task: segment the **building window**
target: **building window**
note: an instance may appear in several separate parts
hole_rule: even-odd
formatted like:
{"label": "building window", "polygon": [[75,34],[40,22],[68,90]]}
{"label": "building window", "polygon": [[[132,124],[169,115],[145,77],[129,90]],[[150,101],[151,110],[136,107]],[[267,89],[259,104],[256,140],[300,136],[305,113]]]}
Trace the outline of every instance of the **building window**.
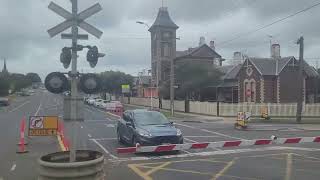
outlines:
{"label": "building window", "polygon": [[248,80],[247,78],[244,82],[244,102],[256,102],[256,81],[253,79]]}
{"label": "building window", "polygon": [[169,43],[162,43],[161,52],[161,56],[164,57],[169,57],[170,55],[170,48]]}
{"label": "building window", "polygon": [[152,41],[152,56],[157,56],[157,45],[156,41]]}
{"label": "building window", "polygon": [[172,33],[170,32],[163,32],[162,35],[162,39],[165,40],[170,40],[172,35]]}

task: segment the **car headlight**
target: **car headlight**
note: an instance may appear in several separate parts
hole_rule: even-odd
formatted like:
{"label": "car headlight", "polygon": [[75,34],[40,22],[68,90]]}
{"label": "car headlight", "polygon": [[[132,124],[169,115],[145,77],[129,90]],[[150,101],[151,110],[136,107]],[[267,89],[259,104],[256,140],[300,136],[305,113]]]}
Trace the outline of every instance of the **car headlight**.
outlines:
{"label": "car headlight", "polygon": [[138,134],[141,136],[146,137],[152,137],[152,136],[149,132],[140,130],[139,132],[138,130]]}
{"label": "car headlight", "polygon": [[182,134],[181,130],[179,129],[177,129],[177,136],[181,136]]}

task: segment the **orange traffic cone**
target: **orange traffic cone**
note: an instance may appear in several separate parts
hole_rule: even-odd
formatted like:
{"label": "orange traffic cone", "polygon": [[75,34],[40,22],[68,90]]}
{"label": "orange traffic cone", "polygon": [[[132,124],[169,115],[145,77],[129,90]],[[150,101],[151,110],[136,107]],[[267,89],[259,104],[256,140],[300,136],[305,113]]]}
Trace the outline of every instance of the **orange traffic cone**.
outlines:
{"label": "orange traffic cone", "polygon": [[25,147],[26,144],[24,136],[25,136],[25,127],[26,121],[25,117],[21,120],[20,127],[20,140],[18,144],[19,146],[19,151],[18,149],[17,153],[26,153],[28,152]]}

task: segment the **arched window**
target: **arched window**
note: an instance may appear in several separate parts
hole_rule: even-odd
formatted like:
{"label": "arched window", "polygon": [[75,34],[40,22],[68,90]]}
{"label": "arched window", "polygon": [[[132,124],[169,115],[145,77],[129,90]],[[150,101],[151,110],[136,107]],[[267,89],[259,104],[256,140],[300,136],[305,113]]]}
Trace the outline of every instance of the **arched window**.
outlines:
{"label": "arched window", "polygon": [[244,93],[243,91],[244,96],[243,96],[244,98],[244,102],[256,102],[256,81],[253,79],[247,80],[249,79],[245,79],[244,82]]}

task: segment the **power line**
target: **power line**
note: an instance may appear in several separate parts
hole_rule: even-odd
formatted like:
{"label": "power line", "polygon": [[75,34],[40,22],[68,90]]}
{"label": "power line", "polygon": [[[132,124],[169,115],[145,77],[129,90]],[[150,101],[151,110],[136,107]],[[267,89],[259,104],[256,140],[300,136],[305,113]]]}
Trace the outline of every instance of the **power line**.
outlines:
{"label": "power line", "polygon": [[287,19],[291,18],[299,14],[307,11],[320,5],[320,2],[319,2],[315,4],[306,8],[289,15],[273,22],[263,26],[257,28],[257,29],[243,33],[239,34],[233,38],[229,40],[224,41],[220,43],[217,44],[220,45],[226,44],[233,41],[238,39],[242,37],[242,36],[246,36],[259,31],[266,28],[283,21]]}

